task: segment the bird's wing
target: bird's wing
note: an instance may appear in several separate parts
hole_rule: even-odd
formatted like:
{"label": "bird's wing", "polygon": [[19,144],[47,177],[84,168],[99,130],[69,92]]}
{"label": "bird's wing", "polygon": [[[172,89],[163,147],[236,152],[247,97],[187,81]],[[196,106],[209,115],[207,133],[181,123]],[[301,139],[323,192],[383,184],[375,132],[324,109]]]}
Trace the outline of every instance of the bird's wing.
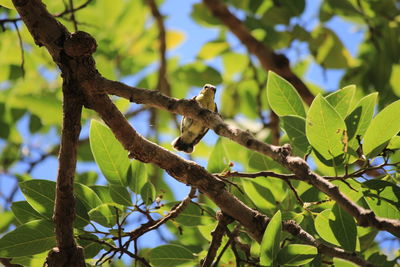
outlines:
{"label": "bird's wing", "polygon": [[205,135],[208,131],[209,130],[208,128],[204,128],[204,131],[200,134],[193,140],[192,145],[194,146],[200,142],[200,141]]}
{"label": "bird's wing", "polygon": [[[193,123],[193,120],[192,119],[187,117],[183,117],[181,121],[181,123],[180,127],[181,133],[182,133],[188,129]],[[196,100],[196,96],[195,96],[191,98],[193,99],[191,100]]]}

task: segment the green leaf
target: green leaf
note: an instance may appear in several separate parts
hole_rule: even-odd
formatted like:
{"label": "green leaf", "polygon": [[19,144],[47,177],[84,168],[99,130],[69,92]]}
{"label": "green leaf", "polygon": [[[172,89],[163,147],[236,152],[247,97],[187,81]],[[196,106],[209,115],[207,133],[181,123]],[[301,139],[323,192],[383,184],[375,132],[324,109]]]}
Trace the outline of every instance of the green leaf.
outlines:
{"label": "green leaf", "polygon": [[103,247],[101,244],[94,241],[82,239],[81,237],[84,237],[89,238],[95,240],[99,240],[99,239],[96,235],[92,234],[81,234],[83,235],[79,235],[78,240],[79,238],[79,245],[83,247],[84,249],[84,254],[86,259],[89,259],[95,257],[100,251]]}
{"label": "green leaf", "polygon": [[202,87],[204,84],[209,83],[216,85],[222,83],[222,78],[220,74],[216,69],[206,65],[204,63],[196,62],[197,63],[192,63],[184,66],[178,69],[176,74],[177,79],[181,82],[191,85]]}
{"label": "green leaf", "polygon": [[107,204],[103,204],[89,211],[89,215],[90,219],[96,222],[105,227],[113,227],[116,223],[116,216],[115,208],[117,208],[113,205]]}
{"label": "green leaf", "polygon": [[25,108],[29,110],[40,118],[42,123],[45,125],[60,125],[62,118],[62,105],[61,101],[57,99],[54,95],[44,95],[40,96],[30,95],[15,95],[9,100],[7,104],[15,108]]}
{"label": "green leaf", "polygon": [[335,33],[331,30],[327,28],[321,27],[317,27],[313,30],[312,35],[313,39],[309,42],[309,46],[312,53],[315,57],[316,61],[324,67],[336,69],[347,68],[352,65],[354,60],[349,52]]}
{"label": "green leaf", "polygon": [[110,195],[110,193],[109,186],[94,185],[90,187],[99,197],[103,203],[112,203],[113,201]]}
{"label": "green leaf", "polygon": [[358,267],[359,265],[352,263],[352,262],[337,258],[333,258],[333,260],[334,266],[347,267]]}
{"label": "green leaf", "polygon": [[0,5],[6,8],[15,10],[15,8],[12,2],[12,0],[1,0]]}
{"label": "green leaf", "polygon": [[283,129],[284,129],[288,136],[291,144],[292,144],[294,148],[298,150],[297,155],[303,157],[307,152],[310,145],[307,139],[306,134],[306,122],[304,118],[297,116],[283,116],[281,117],[280,117],[282,124]]}
{"label": "green leaf", "polygon": [[80,199],[87,210],[90,210],[102,204],[103,204],[98,195],[89,187],[85,185],[79,183],[75,183],[74,186],[74,193],[76,197]]}
{"label": "green leaf", "polygon": [[142,188],[140,194],[144,203],[147,205],[148,205],[152,204],[155,198],[156,192],[154,187],[152,183],[148,182],[146,182]]}
{"label": "green leaf", "polygon": [[290,83],[273,72],[269,70],[268,74],[267,89],[267,96],[269,104],[271,108],[278,116],[295,115],[302,117],[305,117],[306,115],[302,100],[299,94],[296,90]]}
{"label": "green leaf", "polygon": [[256,179],[251,181],[247,180],[243,180],[242,182],[243,188],[246,194],[251,197],[252,202],[254,203],[257,208],[265,213],[269,213],[273,211],[276,207],[276,202],[277,202],[274,197],[274,196],[268,186],[265,186],[265,181],[267,180],[262,180]]}
{"label": "green leaf", "polygon": [[387,144],[393,136],[395,136],[400,130],[400,120],[397,118],[400,118],[400,100],[399,100],[392,103],[379,112],[375,118],[371,122],[365,133],[363,141],[363,149],[364,153],[368,158],[373,157],[377,155],[383,150],[383,146]]}
{"label": "green leaf", "polygon": [[248,60],[249,62],[247,55],[230,52],[229,52],[222,54],[222,59],[224,70],[224,71],[223,75],[229,77],[233,76],[234,74],[239,73],[245,70],[248,65]]}
{"label": "green leaf", "polygon": [[216,57],[220,55],[221,53],[229,48],[229,44],[227,42],[223,41],[213,41],[207,43],[202,46],[198,54],[198,57],[201,59],[208,60]]}
{"label": "green leaf", "polygon": [[194,258],[193,253],[185,247],[178,245],[163,245],[152,249],[149,255],[150,261],[153,266],[168,267],[178,266],[178,265],[192,261]]}
{"label": "green leaf", "polygon": [[126,188],[126,187],[118,185],[111,185],[109,186],[110,190],[110,192],[111,198],[117,203],[126,206],[130,206],[134,205],[132,203],[130,194]]}
{"label": "green leaf", "polygon": [[92,120],[90,127],[90,143],[92,152],[96,162],[102,172],[108,181],[112,184],[123,185],[127,185],[127,173],[130,162],[128,158],[128,153],[117,140],[114,135],[108,127],[96,120]]}
{"label": "green leaf", "polygon": [[32,255],[40,253],[50,249],[56,245],[55,235],[52,222],[47,220],[36,220],[20,226],[3,236],[0,240],[0,257],[18,257]]}
{"label": "green leaf", "polygon": [[308,245],[298,244],[289,244],[281,249],[279,252],[277,259],[279,264],[281,265],[288,266],[297,266],[305,264],[312,261],[318,253],[318,251],[316,247]]}
{"label": "green leaf", "polygon": [[332,106],[342,118],[346,118],[352,103],[353,103],[353,99],[355,95],[356,87],[355,85],[350,85],[341,89],[326,96],[326,99]]}
{"label": "green leaf", "polygon": [[[211,209],[208,209],[206,206],[202,208],[190,202],[187,206],[174,220],[178,223],[185,226],[192,227],[202,225],[208,225],[215,221],[215,218],[203,209],[207,210],[212,214],[215,212]],[[168,203],[162,208],[164,208],[168,211],[176,205],[177,205],[181,202],[170,202],[172,203]]]}
{"label": "green leaf", "polygon": [[372,93],[362,98],[351,112],[346,118],[345,121],[348,131],[348,136],[349,140],[354,139],[358,135],[362,137],[367,129],[372,119],[374,113],[374,109],[377,99],[378,93]]}
{"label": "green leaf", "polygon": [[129,187],[134,193],[139,194],[141,189],[148,179],[147,173],[146,166],[145,164],[137,160],[133,160],[131,163],[130,167],[128,170],[128,176],[127,178]]}
{"label": "green leaf", "polygon": [[359,249],[359,244],[357,236],[357,228],[353,217],[343,210],[335,203],[332,210],[328,209],[318,214],[315,220],[315,228],[320,237],[326,241],[336,245],[340,246],[346,250],[350,251],[354,251]]}
{"label": "green leaf", "polygon": [[0,233],[1,233],[7,230],[11,225],[14,221],[15,218],[13,212],[9,211],[3,211],[1,212],[0,229]]}
{"label": "green leaf", "polygon": [[[55,197],[55,193],[56,183],[52,181],[36,179],[32,179],[19,183],[20,188],[26,199],[29,204],[38,212],[43,215],[47,218],[51,219],[53,214],[54,209]],[[75,225],[78,227],[83,227],[89,223],[89,218],[86,209],[81,201],[77,198],[76,207],[76,215]]]}
{"label": "green leaf", "polygon": [[347,129],[345,124],[342,118],[326,100],[319,94],[314,100],[308,112],[306,120],[306,133],[308,141],[313,147],[317,151],[327,160],[334,158],[344,153],[344,148],[343,139]]}
{"label": "green leaf", "polygon": [[54,205],[55,197],[55,191],[56,183],[52,181],[33,179],[35,180],[30,180],[19,183],[22,192],[30,205],[38,212],[43,215],[47,218],[51,218],[53,214]]}
{"label": "green leaf", "polygon": [[27,222],[39,219],[44,219],[44,216],[43,216],[35,210],[32,207],[27,201],[20,201],[16,202],[13,202],[11,208],[17,221],[21,224],[27,223]]}
{"label": "green leaf", "polygon": [[278,210],[274,216],[272,217],[265,230],[261,244],[260,253],[260,264],[263,265],[269,266],[274,264],[275,266],[277,256],[279,251],[280,239],[282,229],[282,225],[281,212]]}
{"label": "green leaf", "polygon": [[45,262],[48,255],[48,251],[44,251],[44,252],[38,254],[27,256],[17,257],[13,257],[11,261],[11,263],[15,264],[19,264],[23,266],[43,266],[44,261]]}
{"label": "green leaf", "polygon": [[229,168],[229,162],[230,164],[229,155],[222,138],[219,138],[216,143],[216,144],[212,150],[210,156],[208,160],[207,170],[211,173],[219,173],[228,168]]}
{"label": "green leaf", "polygon": [[[76,176],[74,181],[77,183],[83,184],[87,186],[94,185],[96,182],[98,178],[98,173],[93,171],[89,171],[89,172],[78,173]],[[94,161],[94,160],[95,159],[91,160]],[[89,149],[90,151],[90,148]],[[91,155],[91,152],[90,153]]]}
{"label": "green leaf", "polygon": [[214,16],[211,13],[207,7],[202,3],[197,3],[199,4],[193,4],[192,7],[191,18],[192,16],[193,20],[202,25],[208,27],[218,25],[220,25],[220,21]]}
{"label": "green leaf", "polygon": [[396,185],[392,183],[386,181],[380,180],[370,180],[363,183],[363,190],[364,198],[368,204],[371,210],[373,210],[377,216],[394,219],[400,220],[400,188]]}

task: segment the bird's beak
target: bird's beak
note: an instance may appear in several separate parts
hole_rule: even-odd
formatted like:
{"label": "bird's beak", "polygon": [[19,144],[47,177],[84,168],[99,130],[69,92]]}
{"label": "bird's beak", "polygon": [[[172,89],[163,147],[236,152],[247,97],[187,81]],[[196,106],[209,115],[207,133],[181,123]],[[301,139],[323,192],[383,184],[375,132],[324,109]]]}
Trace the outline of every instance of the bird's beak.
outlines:
{"label": "bird's beak", "polygon": [[213,89],[214,95],[216,92],[216,87],[211,87],[212,91]]}

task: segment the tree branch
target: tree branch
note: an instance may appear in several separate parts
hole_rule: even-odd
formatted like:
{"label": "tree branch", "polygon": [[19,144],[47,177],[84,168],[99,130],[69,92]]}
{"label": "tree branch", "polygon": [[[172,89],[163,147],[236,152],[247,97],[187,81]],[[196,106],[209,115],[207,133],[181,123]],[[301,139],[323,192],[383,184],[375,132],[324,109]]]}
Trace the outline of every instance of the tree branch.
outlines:
{"label": "tree branch", "polygon": [[170,95],[170,85],[167,79],[167,70],[166,51],[167,47],[166,46],[166,32],[164,24],[162,15],[159,10],[155,1],[156,0],[147,0],[151,10],[151,12],[156,21],[158,27],[159,33],[159,53],[160,61],[159,72],[158,76],[157,89],[162,93],[166,95]]}
{"label": "tree branch", "polygon": [[138,238],[147,232],[154,230],[161,226],[163,224],[164,224],[169,220],[176,218],[180,213],[184,211],[184,210],[195,196],[196,189],[192,188],[190,192],[186,198],[182,200],[179,204],[172,208],[168,214],[162,218],[161,219],[149,221],[149,222],[144,224],[127,234],[130,238],[128,242],[129,242]]}
{"label": "tree branch", "polygon": [[216,134],[226,137],[239,144],[249,149],[260,153],[270,157],[284,167],[292,172],[295,176],[308,183],[314,186],[334,200],[351,215],[356,218],[359,225],[364,227],[371,226],[380,230],[385,230],[400,238],[400,221],[392,219],[378,217],[371,210],[365,209],[352,201],[346,196],[334,185],[316,173],[311,170],[306,161],[299,157],[291,156],[291,147],[287,144],[283,146],[274,146],[260,141],[256,139],[248,132],[227,124],[222,119],[217,113],[202,108],[194,101],[185,99],[181,100],[170,98],[157,92],[128,86],[119,82],[111,81],[104,79],[97,84],[97,88],[101,88],[106,92],[126,98],[133,102],[144,104],[160,108],[192,118],[200,122],[205,126],[214,130]]}
{"label": "tree branch", "polygon": [[242,22],[230,12],[225,4],[218,0],[203,0],[203,2],[209,9],[215,17],[216,17],[229,28],[234,35],[247,47],[247,49],[257,57],[263,67],[266,71],[271,70],[275,72],[290,82],[297,90],[305,102],[310,105],[314,98],[314,97],[306,86],[291,70],[288,59],[283,54],[276,54],[273,50],[254,38]]}
{"label": "tree branch", "polygon": [[212,264],[219,248],[221,246],[221,242],[224,235],[226,233],[227,225],[231,223],[234,220],[230,217],[225,215],[221,212],[217,212],[218,223],[215,229],[211,232],[212,238],[212,239],[208,252],[201,265],[203,267],[210,267]]}

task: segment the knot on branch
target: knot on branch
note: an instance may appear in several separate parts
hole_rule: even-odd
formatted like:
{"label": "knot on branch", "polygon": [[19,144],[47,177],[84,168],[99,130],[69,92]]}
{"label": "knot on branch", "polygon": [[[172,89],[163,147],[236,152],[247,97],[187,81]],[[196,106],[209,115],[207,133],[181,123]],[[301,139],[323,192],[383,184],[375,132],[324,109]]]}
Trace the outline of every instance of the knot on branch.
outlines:
{"label": "knot on branch", "polygon": [[226,225],[227,225],[233,222],[235,220],[232,217],[226,214],[221,211],[217,211],[216,214],[217,220]]}
{"label": "knot on branch", "polygon": [[297,175],[295,176],[305,177],[309,175],[310,171],[309,167],[307,164],[305,160],[299,157],[287,156],[286,161],[289,168],[292,171]]}
{"label": "knot on branch", "polygon": [[292,149],[291,145],[289,144],[285,144],[279,148],[279,153],[280,153],[282,158],[285,158],[291,155]]}
{"label": "knot on branch", "polygon": [[77,32],[71,34],[71,35],[64,43],[64,49],[67,55],[73,57],[86,57],[91,55],[96,51],[97,45],[96,40],[89,34],[85,32],[81,31],[77,31]]}
{"label": "knot on branch", "polygon": [[74,247],[58,249],[60,248],[56,247],[55,247],[49,252],[44,266],[49,267],[68,266],[85,267],[83,248],[79,246],[74,246]]}

